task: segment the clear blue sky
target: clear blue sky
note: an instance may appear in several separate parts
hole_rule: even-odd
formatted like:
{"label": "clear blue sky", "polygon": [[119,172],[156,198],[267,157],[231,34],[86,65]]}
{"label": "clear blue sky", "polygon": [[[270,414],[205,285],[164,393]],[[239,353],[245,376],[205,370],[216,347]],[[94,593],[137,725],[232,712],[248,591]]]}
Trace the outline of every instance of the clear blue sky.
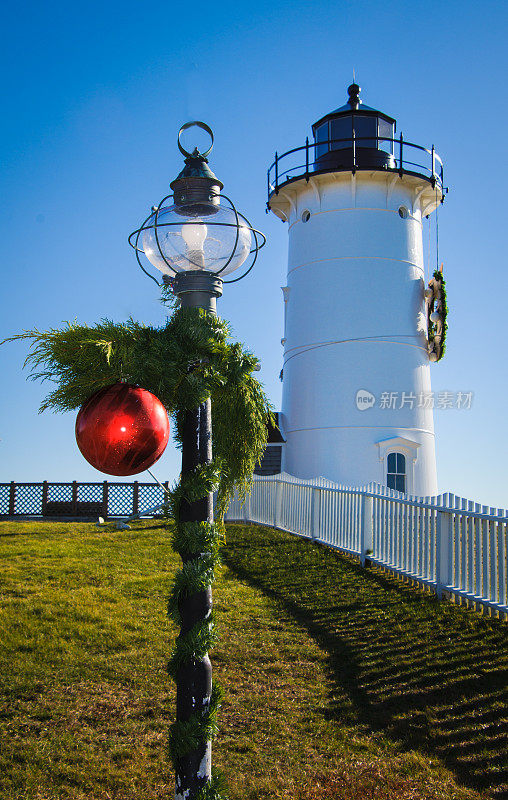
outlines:
{"label": "clear blue sky", "polygon": [[[175,3],[89,2],[84,5],[57,2],[8,5],[3,10],[2,81],[2,305],[0,339],[27,328],[57,327],[68,318],[91,323],[105,316],[121,321],[131,316],[154,325],[164,321],[155,286],[137,268],[126,238],[163,195],[182,166],[175,142],[179,126],[190,119],[202,119],[212,125],[217,139],[210,164],[237,205],[270,239],[255,270],[243,282],[227,287],[218,312],[231,321],[236,336],[262,358],[261,378],[276,408],[280,402],[282,294],[286,271],[287,228],[264,212],[267,167],[275,152],[303,144],[312,122],[344,102],[354,67],[366,103],[397,117],[399,128],[409,140],[436,147],[444,160],[450,193],[439,217],[440,253],[445,265],[451,317],[446,358],[432,369],[433,390],[469,390],[475,393],[472,411],[436,411],[439,488],[491,505],[508,506],[507,466],[506,241],[505,199],[508,117],[506,98],[508,10],[503,2],[341,2]],[[27,382],[21,368],[27,345],[18,342],[0,348],[3,383],[0,399],[0,480],[103,480],[81,457],[74,442],[74,414],[36,414],[47,387]],[[174,479],[179,471],[179,454],[171,444],[155,469],[160,479]]]}

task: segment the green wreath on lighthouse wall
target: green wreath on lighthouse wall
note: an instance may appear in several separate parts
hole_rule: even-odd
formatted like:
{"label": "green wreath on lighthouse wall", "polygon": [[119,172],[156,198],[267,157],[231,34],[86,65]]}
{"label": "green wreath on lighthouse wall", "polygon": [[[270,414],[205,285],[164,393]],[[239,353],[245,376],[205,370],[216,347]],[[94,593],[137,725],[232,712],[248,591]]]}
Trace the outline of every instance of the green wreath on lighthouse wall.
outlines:
{"label": "green wreath on lighthouse wall", "polygon": [[428,288],[425,293],[427,308],[427,335],[429,360],[433,362],[437,362],[441,360],[445,353],[446,345],[446,336],[448,328],[447,318],[448,314],[448,309],[446,287],[441,264],[441,269],[434,271],[433,277],[428,284]]}

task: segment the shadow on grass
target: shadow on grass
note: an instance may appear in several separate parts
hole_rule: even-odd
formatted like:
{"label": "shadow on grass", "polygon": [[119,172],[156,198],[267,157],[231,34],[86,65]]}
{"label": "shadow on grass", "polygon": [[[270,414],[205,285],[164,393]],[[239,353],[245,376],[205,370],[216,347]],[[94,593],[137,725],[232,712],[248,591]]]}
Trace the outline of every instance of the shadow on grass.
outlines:
{"label": "shadow on grass", "polygon": [[508,798],[508,708],[508,625],[438,599],[386,575],[376,568],[362,569],[357,562],[329,548],[283,533],[258,526],[229,526],[223,560],[232,571],[280,603],[328,654],[332,688],[325,716],[342,724],[357,724],[365,733],[381,731],[402,749],[417,749],[428,755],[439,757],[464,785],[499,798]]}

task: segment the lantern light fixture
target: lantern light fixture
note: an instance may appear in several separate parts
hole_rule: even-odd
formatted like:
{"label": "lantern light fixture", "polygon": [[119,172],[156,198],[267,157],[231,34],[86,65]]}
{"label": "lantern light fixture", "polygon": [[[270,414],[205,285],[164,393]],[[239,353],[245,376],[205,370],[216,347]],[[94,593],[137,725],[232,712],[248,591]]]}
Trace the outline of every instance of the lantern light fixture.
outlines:
{"label": "lantern light fixture", "polygon": [[[193,121],[182,126],[178,135],[178,146],[185,159],[185,167],[170,185],[172,192],[163,198],[157,206],[152,206],[151,212],[140,227],[130,235],[129,242],[134,249],[140,268],[154,280],[147,267],[146,261],[162,273],[164,283],[169,283],[180,298],[192,291],[210,291],[215,298],[222,294],[222,283],[231,283],[241,279],[253,269],[259,249],[267,242],[265,236],[251,225],[247,218],[236,209],[232,201],[222,193],[223,185],[210,169],[207,158],[213,146],[214,139],[212,130],[205,122]],[[181,134],[195,125],[210,134],[211,146],[203,154],[196,148],[190,153],[181,145]],[[224,279],[245,264],[246,268],[240,278]]]}

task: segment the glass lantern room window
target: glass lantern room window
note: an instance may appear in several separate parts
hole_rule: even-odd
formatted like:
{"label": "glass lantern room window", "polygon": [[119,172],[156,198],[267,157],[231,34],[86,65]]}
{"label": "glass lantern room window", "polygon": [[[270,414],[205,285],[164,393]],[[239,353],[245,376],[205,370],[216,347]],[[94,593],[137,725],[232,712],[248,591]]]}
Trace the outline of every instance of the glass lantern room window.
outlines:
{"label": "glass lantern room window", "polygon": [[331,120],[330,127],[331,134],[330,138],[333,140],[340,140],[338,141],[332,141],[330,147],[333,150],[337,150],[351,147],[352,133],[352,122],[350,114],[349,116],[341,117]]}
{"label": "glass lantern room window", "polygon": [[315,129],[315,158],[318,159],[328,152],[352,148],[352,138],[354,129],[357,148],[376,149],[393,155],[394,123],[374,115],[351,113],[336,117],[324,122]]}
{"label": "glass lantern room window", "polygon": [[329,138],[329,127],[328,122],[325,122],[316,129],[315,138],[317,145],[315,149],[315,157],[318,158],[328,152],[329,147],[327,142]]}
{"label": "glass lantern room window", "polygon": [[357,142],[357,147],[364,148],[377,148],[377,118],[368,116],[354,116],[354,125],[355,135]]}
{"label": "glass lantern room window", "polygon": [[387,487],[401,492],[405,492],[406,478],[406,460],[404,455],[400,453],[389,453],[387,459]]}
{"label": "glass lantern room window", "polygon": [[378,134],[379,138],[378,143],[378,149],[393,154],[393,141],[383,141],[383,136],[391,140],[394,136],[394,124],[383,119],[379,118],[378,121]]}

